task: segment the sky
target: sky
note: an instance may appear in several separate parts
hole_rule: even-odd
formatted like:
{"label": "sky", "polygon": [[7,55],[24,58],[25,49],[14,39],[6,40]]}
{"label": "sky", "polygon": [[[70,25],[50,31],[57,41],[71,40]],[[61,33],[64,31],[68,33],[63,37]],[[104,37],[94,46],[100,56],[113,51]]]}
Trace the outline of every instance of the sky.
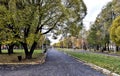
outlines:
{"label": "sky", "polygon": [[101,11],[101,9],[109,2],[113,0],[83,0],[87,7],[87,14],[84,20],[83,21],[84,25],[87,30],[90,28],[90,23],[93,23],[95,20],[97,16]]}

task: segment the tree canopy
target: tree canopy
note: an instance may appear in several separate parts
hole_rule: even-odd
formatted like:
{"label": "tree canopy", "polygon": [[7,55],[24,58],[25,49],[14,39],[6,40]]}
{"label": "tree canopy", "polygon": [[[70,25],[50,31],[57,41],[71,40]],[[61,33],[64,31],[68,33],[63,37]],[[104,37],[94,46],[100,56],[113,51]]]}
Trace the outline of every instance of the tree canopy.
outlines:
{"label": "tree canopy", "polygon": [[98,35],[94,35],[95,36],[93,37],[90,36],[94,36],[91,34],[93,33],[89,33],[88,37],[90,38],[88,38],[90,43],[95,40],[94,39],[96,36],[97,39],[96,44],[97,42],[100,46],[104,46],[106,48],[107,46],[108,48],[111,43],[110,37],[110,33],[109,28],[110,28],[112,24],[116,17],[117,18],[120,14],[120,1],[118,0],[112,0],[112,1],[108,3],[108,4],[104,6],[101,12],[100,12],[92,26],[94,26],[94,29],[98,29],[96,31],[92,29],[93,27],[90,29],[90,31],[95,33],[96,34]]}
{"label": "tree canopy", "polygon": [[[2,42],[5,44],[13,44],[17,42],[19,42],[23,47],[25,51],[26,58],[31,58],[35,48],[38,42],[42,36],[50,32],[52,32],[60,30],[60,27],[67,27],[71,25],[67,23],[70,23],[79,24],[85,16],[86,14],[86,7],[83,1],[81,0],[60,0],[1,0],[0,3],[0,19],[1,17],[0,21],[1,25],[0,25],[2,28],[1,29],[3,35],[1,35],[1,38],[5,39]],[[3,27],[4,31],[2,31],[2,29]],[[65,25],[67,26],[64,26]]]}
{"label": "tree canopy", "polygon": [[118,45],[120,45],[120,16],[118,17],[114,20],[110,29],[110,37],[112,40],[114,42]]}

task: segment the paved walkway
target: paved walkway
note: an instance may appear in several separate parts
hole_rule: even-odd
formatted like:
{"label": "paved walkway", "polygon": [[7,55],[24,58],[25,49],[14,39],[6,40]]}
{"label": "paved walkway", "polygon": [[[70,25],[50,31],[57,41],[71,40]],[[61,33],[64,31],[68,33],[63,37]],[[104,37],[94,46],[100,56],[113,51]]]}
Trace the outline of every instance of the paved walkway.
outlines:
{"label": "paved walkway", "polygon": [[32,65],[20,67],[16,69],[4,66],[7,67],[3,69],[2,67],[3,67],[3,66],[1,66],[0,67],[0,76],[105,76],[105,75],[93,69],[86,65],[81,62],[76,61],[75,59],[64,54],[55,50],[56,49],[52,49],[48,51],[47,60],[46,58],[46,63],[45,63],[41,65]]}

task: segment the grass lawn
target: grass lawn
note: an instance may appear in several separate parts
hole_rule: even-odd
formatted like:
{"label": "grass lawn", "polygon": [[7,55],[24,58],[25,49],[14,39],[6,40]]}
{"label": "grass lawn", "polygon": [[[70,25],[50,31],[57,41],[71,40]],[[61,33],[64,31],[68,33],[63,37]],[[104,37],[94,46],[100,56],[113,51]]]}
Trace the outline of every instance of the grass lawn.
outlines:
{"label": "grass lawn", "polygon": [[96,65],[107,69],[113,72],[120,74],[120,57],[113,57],[100,54],[93,53],[81,52],[76,52],[66,49],[68,50],[64,49],[59,49],[57,50],[61,50],[73,56],[79,58],[77,59],[83,60],[87,62],[92,63]]}
{"label": "grass lawn", "polygon": [[[25,57],[24,50],[20,49],[15,49],[14,52],[14,54],[9,55],[7,54],[7,50],[2,50],[2,53],[4,54],[0,54],[0,63],[17,63],[15,62],[20,63],[33,62],[38,60],[39,58],[39,61],[42,56],[43,56],[42,51],[43,50],[35,50],[33,54],[33,58],[29,60],[26,60]],[[20,62],[18,61],[18,57],[16,56],[22,56],[22,61]]]}

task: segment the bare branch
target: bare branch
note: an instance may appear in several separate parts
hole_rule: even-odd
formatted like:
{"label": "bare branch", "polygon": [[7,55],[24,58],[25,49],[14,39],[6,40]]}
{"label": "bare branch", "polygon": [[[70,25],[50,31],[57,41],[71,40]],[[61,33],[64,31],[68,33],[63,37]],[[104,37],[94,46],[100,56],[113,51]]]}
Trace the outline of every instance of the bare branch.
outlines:
{"label": "bare branch", "polygon": [[54,30],[54,28],[60,19],[61,19],[62,15],[57,19],[57,20],[52,27],[47,30],[46,32],[42,33],[42,35],[49,33],[53,28]]}

